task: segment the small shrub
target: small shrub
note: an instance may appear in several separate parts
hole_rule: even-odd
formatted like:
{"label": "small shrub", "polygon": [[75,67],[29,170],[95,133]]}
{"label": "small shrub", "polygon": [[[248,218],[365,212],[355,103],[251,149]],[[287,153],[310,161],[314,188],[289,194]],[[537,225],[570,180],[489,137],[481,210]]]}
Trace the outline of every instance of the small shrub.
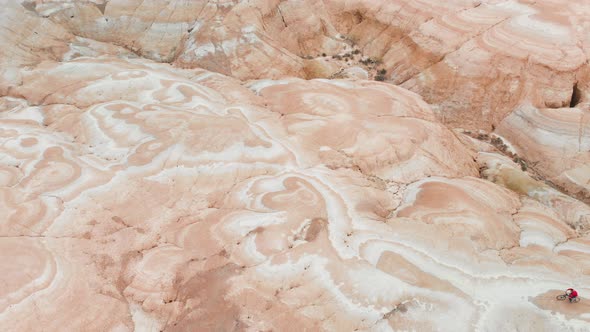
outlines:
{"label": "small shrub", "polygon": [[386,75],[387,71],[386,69],[381,69],[379,72],[380,75]]}
{"label": "small shrub", "polygon": [[375,81],[385,81],[386,78],[384,77],[386,76],[380,75],[379,74],[375,76]]}
{"label": "small shrub", "polygon": [[502,139],[498,137],[495,137],[491,139],[491,143],[496,146],[501,146],[499,145],[503,144]]}
{"label": "small shrub", "polygon": [[360,50],[357,49],[352,52],[352,53],[356,55],[356,54],[360,54]]}
{"label": "small shrub", "polygon": [[375,58],[371,57],[368,59],[369,63],[374,64],[380,64],[383,62],[379,59],[377,59]]}
{"label": "small shrub", "polygon": [[526,171],[528,169],[528,165],[527,165],[526,161],[518,156],[514,156],[513,161],[518,164],[520,165],[522,171]]}
{"label": "small shrub", "polygon": [[326,53],[322,53],[322,57],[326,57],[327,56]]}

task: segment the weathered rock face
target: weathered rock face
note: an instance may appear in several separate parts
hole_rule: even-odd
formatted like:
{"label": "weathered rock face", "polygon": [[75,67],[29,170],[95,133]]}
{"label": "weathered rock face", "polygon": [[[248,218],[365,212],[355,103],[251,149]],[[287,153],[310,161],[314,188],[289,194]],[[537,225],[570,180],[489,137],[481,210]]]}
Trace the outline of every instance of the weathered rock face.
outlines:
{"label": "weathered rock face", "polygon": [[70,1],[23,2],[28,8],[62,26],[75,35],[122,46],[144,57],[161,62],[170,62],[181,67],[200,67],[240,78],[277,78],[285,76],[313,76],[319,74],[325,75],[325,68],[301,58],[311,54],[315,56],[323,52],[334,53],[343,48],[346,44],[326,19],[325,7],[321,2],[313,1],[284,2],[260,0],[243,2],[227,0],[209,1],[144,1],[140,0],[126,1],[109,1],[85,2]]}
{"label": "weathered rock face", "polygon": [[[498,331],[585,330],[590,322],[584,301],[590,290],[590,206],[532,177],[491,145],[450,129],[441,120],[442,114],[461,115],[445,123],[477,127],[478,97],[495,107],[481,123],[497,123],[496,132],[543,175],[572,193],[582,192],[587,186],[587,86],[573,50],[557,62],[553,53],[584,35],[555,29],[557,46],[550,48],[546,40],[528,44],[546,26],[521,24],[527,17],[568,27],[575,17],[563,22],[552,16],[525,16],[526,8],[557,15],[567,10],[546,1],[537,3],[452,1],[444,3],[429,1],[96,1],[86,2],[55,1],[7,2],[0,12],[0,45],[18,45],[0,52],[0,328],[11,331],[132,331],[401,330]],[[495,70],[511,77],[529,50],[537,56],[515,81],[535,91],[502,100],[492,99],[509,87],[499,84],[484,95],[473,91]],[[369,55],[381,57],[390,81],[406,74],[402,87],[365,80],[377,67],[334,68]],[[561,79],[576,75],[575,109],[534,108],[550,98],[561,100]],[[572,286],[579,290],[584,300],[576,305],[553,300],[563,289]],[[514,31],[522,33],[513,49],[502,45]],[[364,52],[333,60],[329,54],[359,50]],[[455,56],[451,79],[441,75]],[[522,107],[505,117],[514,105],[527,101],[534,106]],[[404,86],[423,93],[434,109]],[[348,78],[305,80],[288,76]],[[412,55],[417,61],[410,66],[400,54]],[[460,61],[459,54],[469,54],[472,61]]]}
{"label": "weathered rock face", "polygon": [[[111,0],[90,2],[56,1],[22,2],[24,6],[75,35],[122,46],[144,57],[189,68],[200,67],[242,79],[275,78],[290,76],[313,78],[330,76],[360,59],[352,57],[345,62],[334,62],[329,56],[349,51],[347,43],[352,41],[364,55],[378,61],[387,72],[385,78],[419,94],[434,106],[438,117],[450,125],[489,130],[525,101],[539,108],[569,107],[574,90],[579,89],[584,94],[588,93],[588,59],[590,38],[586,32],[590,27],[590,6],[582,3],[564,4],[560,1],[475,1],[471,0],[433,1],[381,1],[365,0],[343,1],[337,0],[284,2],[263,0],[247,1],[125,1]],[[324,54],[328,61],[307,60]]]}
{"label": "weathered rock face", "polygon": [[522,156],[549,180],[587,203],[590,203],[590,112],[580,108],[538,109],[529,105],[520,107],[508,116],[497,129],[497,133],[508,140],[514,147],[517,153]]}
{"label": "weathered rock face", "polygon": [[339,30],[355,39],[365,54],[378,58],[389,71],[388,77],[394,82],[420,94],[430,103],[435,105],[441,119],[451,125],[489,130],[522,102],[529,102],[538,107],[565,107],[569,105],[575,83],[585,79],[581,73],[588,65],[588,35],[590,6],[581,4],[564,4],[560,1],[385,1],[358,0],[348,2],[332,1],[335,26]]}

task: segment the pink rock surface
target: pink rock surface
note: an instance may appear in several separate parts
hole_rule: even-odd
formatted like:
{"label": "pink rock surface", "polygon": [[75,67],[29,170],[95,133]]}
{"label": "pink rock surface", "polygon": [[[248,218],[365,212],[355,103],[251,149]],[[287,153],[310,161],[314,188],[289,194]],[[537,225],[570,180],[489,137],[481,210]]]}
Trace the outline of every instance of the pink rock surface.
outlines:
{"label": "pink rock surface", "polygon": [[522,156],[549,180],[558,185],[585,202],[590,202],[590,112],[577,108],[545,109],[537,109],[531,106],[523,106],[511,113],[501,124],[496,132],[506,139],[515,148],[517,153]]}
{"label": "pink rock surface", "polygon": [[330,1],[334,8],[331,12],[338,17],[336,28],[356,39],[365,54],[381,59],[385,68],[389,70],[388,79],[420,94],[428,102],[435,105],[440,119],[452,125],[488,130],[499,122],[517,106],[524,102],[529,102],[538,107],[563,107],[570,104],[575,83],[587,85],[588,36],[585,32],[590,25],[588,18],[590,6],[578,3],[565,5],[560,1],[386,1],[357,0],[344,2]]}
{"label": "pink rock surface", "polygon": [[353,56],[344,62],[334,61],[330,56],[352,51],[352,43],[361,54],[378,62],[378,67],[387,70],[386,79],[418,93],[428,102],[433,104],[438,118],[453,126],[490,130],[520,104],[529,103],[539,108],[568,107],[577,88],[583,94],[589,93],[588,59],[590,39],[585,31],[590,27],[590,6],[579,2],[563,5],[562,1],[551,0],[531,1],[490,1],[454,0],[441,2],[429,0],[411,1],[338,0],[308,1],[179,1],[40,1],[22,1],[28,11],[11,8],[10,18],[30,20],[26,31],[19,31],[28,46],[41,35],[30,35],[38,19],[32,13],[49,18],[42,23],[52,36],[56,45],[42,49],[41,54],[59,52],[57,40],[70,40],[74,35],[121,46],[147,58],[187,68],[200,67],[243,79],[276,78],[295,76],[306,78],[328,77],[348,67],[357,65],[361,58]]}
{"label": "pink rock surface", "polygon": [[[98,1],[5,2],[0,12],[0,44],[7,46],[0,53],[0,328],[4,331],[400,331],[521,331],[588,330],[586,295],[590,290],[590,206],[572,196],[587,189],[586,84],[584,80],[585,35],[573,26],[585,27],[585,4],[564,5],[557,1],[518,2],[428,1]],[[483,138],[445,125],[483,128],[493,124],[512,150],[539,169],[528,173]],[[368,55],[381,57],[390,83],[362,80],[377,67],[335,68],[340,64]],[[574,286],[582,296],[581,305],[554,302],[555,294]],[[353,38],[364,54],[338,61],[315,53],[352,51],[349,38]],[[577,108],[547,109],[570,102],[573,80],[578,80]],[[328,75],[347,79],[301,79]],[[563,188],[548,185],[544,177]]]}
{"label": "pink rock surface", "polygon": [[[22,83],[2,99],[3,195],[3,253],[24,258],[17,260],[4,259],[2,325],[11,330],[34,330],[40,323],[55,331],[63,326],[73,330],[85,325],[88,330],[190,330],[196,326],[205,329],[289,329],[295,321],[303,328],[324,330],[434,328],[441,326],[466,331],[478,326],[494,326],[505,313],[502,296],[532,295],[561,287],[559,278],[575,278],[567,267],[584,248],[571,245],[556,253],[553,265],[541,264],[539,254],[529,247],[548,245],[525,232],[545,232],[553,244],[577,236],[554,206],[540,207],[507,190],[478,178],[472,155],[449,130],[437,123],[431,109],[414,94],[386,84],[367,82],[282,80],[251,81],[241,93],[233,80],[202,71],[192,74],[142,60],[107,58],[43,64],[32,70],[20,70]],[[531,309],[527,296],[513,302],[547,324],[576,324],[576,320],[560,322],[540,309]],[[83,313],[56,312],[58,307],[84,306]],[[532,217],[548,225],[528,226]],[[467,319],[448,323],[458,313]],[[481,301],[496,309],[481,309]]]}

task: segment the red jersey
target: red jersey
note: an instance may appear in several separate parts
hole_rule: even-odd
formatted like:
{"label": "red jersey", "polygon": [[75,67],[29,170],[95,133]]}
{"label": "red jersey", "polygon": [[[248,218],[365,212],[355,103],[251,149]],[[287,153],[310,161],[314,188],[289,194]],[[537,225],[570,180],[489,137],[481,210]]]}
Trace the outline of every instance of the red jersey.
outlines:
{"label": "red jersey", "polygon": [[578,295],[577,291],[571,288],[569,289],[567,289],[571,291],[570,295],[569,293],[569,298],[574,298],[578,296]]}

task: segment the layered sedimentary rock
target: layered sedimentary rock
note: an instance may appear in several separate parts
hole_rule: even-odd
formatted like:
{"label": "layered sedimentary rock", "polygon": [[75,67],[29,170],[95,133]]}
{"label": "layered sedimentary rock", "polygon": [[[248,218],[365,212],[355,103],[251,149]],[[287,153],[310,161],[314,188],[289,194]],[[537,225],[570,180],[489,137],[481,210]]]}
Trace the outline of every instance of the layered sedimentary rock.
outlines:
{"label": "layered sedimentary rock", "polygon": [[580,234],[587,234],[590,230],[590,207],[582,202],[564,194],[541,181],[536,180],[526,173],[520,170],[520,165],[516,164],[508,158],[494,153],[480,152],[477,158],[480,168],[482,177],[507,188],[519,194],[532,198],[550,208],[559,215],[559,218]]}
{"label": "layered sedimentary rock", "polygon": [[346,62],[334,62],[329,57],[346,51],[350,43],[356,44],[361,53],[379,62],[387,72],[385,78],[420,94],[428,102],[435,105],[438,117],[451,125],[489,130],[520,104],[528,102],[537,107],[564,107],[570,104],[577,89],[583,94],[588,93],[588,36],[585,32],[590,26],[590,6],[580,3],[564,5],[559,1],[430,1],[374,1],[370,0],[338,1],[331,0],[287,2],[260,0],[244,2],[230,1],[113,1],[88,2],[54,1],[22,2],[31,15],[41,15],[58,27],[58,35],[71,34],[122,46],[144,57],[185,67],[201,67],[244,79],[291,76],[308,77],[329,77],[341,69],[354,64],[361,58],[350,57]]}
{"label": "layered sedimentary rock", "polygon": [[519,108],[512,113],[501,123],[496,132],[506,139],[516,151],[549,180],[585,201],[590,203],[590,112],[577,108],[540,109],[527,105]]}
{"label": "layered sedimentary rock", "polygon": [[514,108],[524,102],[529,102],[538,107],[562,107],[569,106],[577,81],[587,83],[588,37],[584,32],[590,25],[587,19],[590,7],[584,4],[565,5],[558,1],[394,1],[380,2],[359,0],[350,2],[333,1],[336,28],[353,37],[366,54],[380,59],[389,71],[388,79],[424,96],[426,101],[435,105],[441,119],[448,124],[489,130],[492,125],[496,125]]}
{"label": "layered sedimentary rock", "polygon": [[[565,191],[583,192],[587,166],[586,82],[579,66],[580,55],[570,43],[587,37],[572,30],[572,21],[584,28],[584,4],[572,4],[572,10],[553,2],[389,1],[191,1],[86,1],[7,2],[1,11],[0,38],[3,45],[18,45],[0,50],[0,286],[0,328],[11,331],[146,331],[275,330],[378,331],[401,330],[497,331],[585,330],[590,323],[585,298],[589,291],[590,207],[535,178],[491,145],[447,128],[445,124],[481,128],[494,124],[507,145]],[[375,74],[364,66],[334,67],[369,56],[380,57],[388,79],[403,86],[362,80]],[[580,291],[583,301],[575,305],[555,301],[555,296],[571,285]],[[497,80],[513,77],[515,84],[493,84],[480,91],[493,71]],[[344,80],[306,80],[292,77],[349,77]],[[343,60],[329,57],[338,52],[356,52]],[[513,106],[526,101],[531,105],[507,115]],[[577,108],[547,109],[571,101]],[[405,87],[424,94],[433,107]],[[573,96],[565,87],[578,79]],[[570,11],[578,11],[565,21],[558,19]],[[555,34],[539,42],[541,31]],[[417,60],[411,65],[402,54]],[[526,69],[520,67],[530,52]],[[507,47],[511,37],[517,44]]]}
{"label": "layered sedimentary rock", "polygon": [[[431,109],[413,93],[382,83],[341,81],[261,80],[242,86],[232,79],[205,71],[185,71],[145,61],[113,58],[85,59],[57,63],[46,62],[32,70],[19,70],[20,85],[12,87],[2,101],[2,243],[7,273],[3,274],[3,307],[0,324],[9,330],[33,330],[41,324],[47,329],[126,330],[256,329],[287,330],[294,325],[315,330],[446,328],[462,331],[486,326],[519,327],[522,320],[508,312],[522,312],[544,326],[583,326],[583,317],[564,306],[557,309],[572,315],[569,321],[548,314],[536,297],[565,286],[559,281],[577,278],[581,292],[588,283],[581,272],[567,268],[586,251],[583,239],[556,246],[578,236],[557,207],[519,198],[517,193],[479,179],[474,156],[450,131],[437,122]],[[537,247],[547,248],[544,255],[553,256],[551,265],[543,264]],[[459,313],[465,320],[452,320]]]}
{"label": "layered sedimentary rock", "polygon": [[260,0],[250,2],[226,1],[135,1],[98,1],[94,2],[58,1],[23,2],[24,6],[76,35],[125,47],[141,56],[162,62],[172,62],[181,67],[200,67],[241,78],[278,78],[284,76],[312,76],[321,74],[329,68],[303,58],[313,54],[314,58],[322,52],[332,53],[344,48],[346,44],[326,19],[324,4],[316,1],[306,1],[297,3]]}

